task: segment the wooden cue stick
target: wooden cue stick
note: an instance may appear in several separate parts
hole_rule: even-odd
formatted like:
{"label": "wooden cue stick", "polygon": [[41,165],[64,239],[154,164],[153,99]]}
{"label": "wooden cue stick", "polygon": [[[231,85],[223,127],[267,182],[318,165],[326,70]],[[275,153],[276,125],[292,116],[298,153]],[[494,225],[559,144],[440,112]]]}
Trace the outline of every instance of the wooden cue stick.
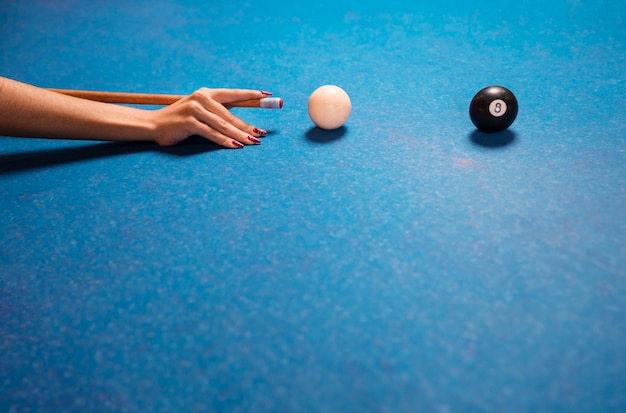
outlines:
{"label": "wooden cue stick", "polygon": [[[155,105],[170,105],[184,97],[183,95],[161,94],[134,93],[122,92],[111,92],[95,91],[75,90],[48,88],[47,90],[58,93],[79,98],[107,103],[124,104]],[[252,99],[235,102],[231,102],[225,105],[227,107],[261,107],[261,99]]]}

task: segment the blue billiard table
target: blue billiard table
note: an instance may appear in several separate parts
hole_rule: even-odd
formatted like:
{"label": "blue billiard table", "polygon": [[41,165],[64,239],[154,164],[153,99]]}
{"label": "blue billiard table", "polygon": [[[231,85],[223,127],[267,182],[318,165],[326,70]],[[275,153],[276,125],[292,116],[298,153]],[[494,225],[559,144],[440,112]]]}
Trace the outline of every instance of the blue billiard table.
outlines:
{"label": "blue billiard table", "polygon": [[[286,102],[282,110],[232,108],[236,116],[270,131],[259,146],[227,151],[195,135],[176,146],[0,136],[0,412],[625,412],[626,401],[626,6],[617,0],[381,1],[256,2],[246,1],[0,1],[0,75],[42,87],[151,93],[188,94],[203,86],[269,90]],[[518,97],[519,113],[511,128],[492,134],[477,131],[467,113],[473,94],[488,85],[504,85]],[[350,95],[353,110],[345,126],[332,132],[316,128],[307,115],[309,93],[324,83],[339,85]]]}

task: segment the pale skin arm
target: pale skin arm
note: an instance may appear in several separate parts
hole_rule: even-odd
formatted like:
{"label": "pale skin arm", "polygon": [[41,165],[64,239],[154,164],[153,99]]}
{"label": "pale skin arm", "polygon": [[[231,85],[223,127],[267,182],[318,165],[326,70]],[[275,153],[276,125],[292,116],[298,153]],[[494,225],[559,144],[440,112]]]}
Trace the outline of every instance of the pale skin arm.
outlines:
{"label": "pale skin arm", "polygon": [[269,96],[268,92],[240,89],[200,89],[169,106],[156,110],[149,110],[92,101],[67,96],[6,78],[0,77],[0,135],[28,137],[126,141],[151,141],[163,146],[174,145],[193,135],[198,135],[227,148],[241,148],[245,145],[260,144],[258,137],[266,135],[265,131],[246,123],[231,113],[224,105],[243,100],[263,98]]}

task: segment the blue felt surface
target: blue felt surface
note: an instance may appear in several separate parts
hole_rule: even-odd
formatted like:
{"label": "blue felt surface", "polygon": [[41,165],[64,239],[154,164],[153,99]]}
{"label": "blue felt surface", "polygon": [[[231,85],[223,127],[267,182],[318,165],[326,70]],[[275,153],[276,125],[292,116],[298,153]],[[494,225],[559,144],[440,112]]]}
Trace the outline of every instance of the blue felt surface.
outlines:
{"label": "blue felt surface", "polygon": [[[187,94],[200,86],[268,89],[286,100],[283,111],[235,110],[243,119],[272,131],[261,146],[224,151],[196,137],[171,149],[152,145],[0,138],[0,412],[40,411],[405,412],[507,411],[620,412],[626,409],[626,39],[624,4],[617,1],[442,1],[424,4],[391,0],[299,3],[291,1],[257,2],[0,2],[0,75],[49,87]],[[475,133],[467,112],[473,93],[489,84],[503,84],[515,93],[521,106],[517,120],[508,131],[494,136]],[[354,112],[343,130],[327,133],[314,128],[306,113],[307,97],[319,84],[340,84],[351,96]]]}

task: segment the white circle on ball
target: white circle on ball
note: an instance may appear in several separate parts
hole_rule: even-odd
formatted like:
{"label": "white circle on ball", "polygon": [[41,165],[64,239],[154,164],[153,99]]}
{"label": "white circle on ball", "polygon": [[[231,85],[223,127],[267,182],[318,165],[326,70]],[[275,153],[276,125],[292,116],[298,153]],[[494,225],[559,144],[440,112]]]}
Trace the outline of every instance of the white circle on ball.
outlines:
{"label": "white circle on ball", "polygon": [[492,101],[489,106],[489,111],[492,116],[496,117],[500,117],[504,115],[506,113],[507,109],[507,103],[500,99],[495,99],[497,100]]}

